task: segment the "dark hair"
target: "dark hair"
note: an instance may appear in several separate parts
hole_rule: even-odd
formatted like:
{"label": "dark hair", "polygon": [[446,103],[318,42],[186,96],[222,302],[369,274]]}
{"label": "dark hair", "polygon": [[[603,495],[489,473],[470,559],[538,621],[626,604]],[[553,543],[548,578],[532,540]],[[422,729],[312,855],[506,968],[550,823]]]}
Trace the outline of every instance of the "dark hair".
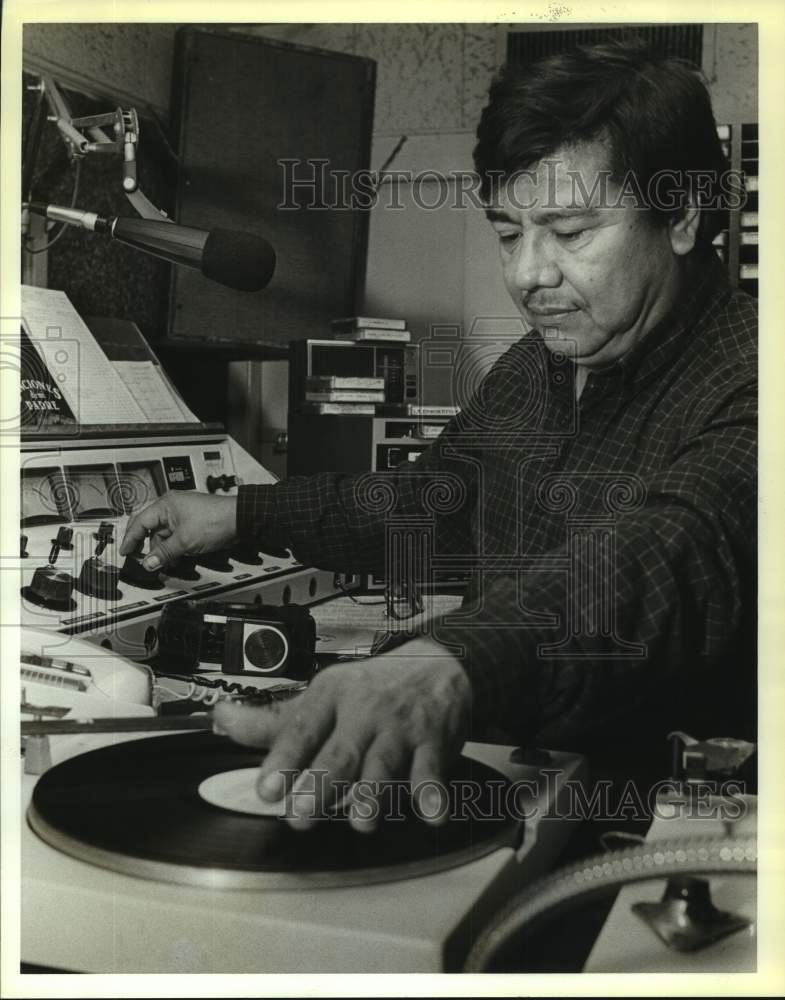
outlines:
{"label": "dark hair", "polygon": [[[484,201],[490,202],[494,182],[527,168],[563,147],[597,139],[609,142],[611,178],[618,183],[631,176],[646,197],[654,175],[660,175],[657,190],[662,200],[648,198],[645,204],[662,219],[678,215],[691,188],[696,190],[702,209],[697,241],[707,244],[726,225],[729,166],[717,134],[709,93],[697,68],[683,60],[661,56],[637,39],[578,48],[546,58],[521,69],[506,67],[492,85],[478,128],[474,159]],[[672,172],[678,180],[661,175],[662,170]],[[695,186],[695,172],[702,176],[700,187]],[[674,199],[668,207],[662,205],[664,197]]]}

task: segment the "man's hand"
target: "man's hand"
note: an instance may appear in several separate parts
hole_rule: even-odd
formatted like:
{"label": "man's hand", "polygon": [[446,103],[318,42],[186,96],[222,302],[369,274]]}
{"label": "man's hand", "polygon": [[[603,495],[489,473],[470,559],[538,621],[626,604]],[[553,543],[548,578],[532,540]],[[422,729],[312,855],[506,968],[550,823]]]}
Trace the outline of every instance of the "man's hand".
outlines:
{"label": "man's hand", "polygon": [[257,778],[260,797],[276,802],[291,791],[293,772],[300,772],[288,812],[290,825],[305,830],[335,801],[337,783],[354,784],[363,797],[350,805],[350,822],[357,831],[372,831],[377,823],[379,783],[407,777],[420,797],[415,803],[425,821],[442,822],[447,816],[434,807],[434,782],[442,783],[447,766],[457,757],[466,738],[471,704],[470,683],[458,660],[433,640],[417,639],[389,653],[368,660],[334,665],[317,675],[307,690],[294,700],[265,708],[221,701],[214,710],[215,728],[243,745],[270,748]]}
{"label": "man's hand", "polygon": [[195,555],[224,548],[234,541],[236,534],[236,497],[218,497],[199,493],[170,491],[133,517],[127,528],[121,544],[120,555],[128,555],[141,547],[147,535],[151,535],[149,552],[143,561],[144,568],[153,571],[186,555]]}

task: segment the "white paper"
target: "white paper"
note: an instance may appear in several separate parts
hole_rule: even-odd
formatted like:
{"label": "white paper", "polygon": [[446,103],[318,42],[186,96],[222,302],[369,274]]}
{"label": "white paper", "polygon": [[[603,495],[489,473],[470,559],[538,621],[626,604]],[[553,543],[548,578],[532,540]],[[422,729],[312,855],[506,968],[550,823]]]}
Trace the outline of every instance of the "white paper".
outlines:
{"label": "white paper", "polygon": [[164,423],[197,422],[197,418],[173,392],[163,376],[158,366],[151,361],[114,361],[114,367],[144,414],[147,421]]}
{"label": "white paper", "polygon": [[64,292],[24,285],[21,289],[22,314],[30,337],[79,424],[105,424],[146,423],[147,418],[84,322],[74,308]]}

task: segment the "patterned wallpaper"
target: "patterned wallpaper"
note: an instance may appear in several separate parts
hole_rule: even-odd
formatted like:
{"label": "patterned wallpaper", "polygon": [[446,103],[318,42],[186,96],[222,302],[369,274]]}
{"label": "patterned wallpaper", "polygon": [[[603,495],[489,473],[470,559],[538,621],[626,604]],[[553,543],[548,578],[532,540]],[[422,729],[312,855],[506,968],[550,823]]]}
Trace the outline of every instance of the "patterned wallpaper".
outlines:
{"label": "patterned wallpaper", "polygon": [[[235,25],[230,27],[276,39],[369,57],[378,62],[375,132],[377,136],[474,130],[496,63],[496,24],[296,24]],[[173,42],[177,24],[114,24],[27,24],[24,37],[25,54],[35,65],[44,66],[67,78],[69,82],[129,95],[165,116],[169,108]],[[757,106],[756,51],[756,25],[720,24],[705,62],[719,119],[750,120]]]}

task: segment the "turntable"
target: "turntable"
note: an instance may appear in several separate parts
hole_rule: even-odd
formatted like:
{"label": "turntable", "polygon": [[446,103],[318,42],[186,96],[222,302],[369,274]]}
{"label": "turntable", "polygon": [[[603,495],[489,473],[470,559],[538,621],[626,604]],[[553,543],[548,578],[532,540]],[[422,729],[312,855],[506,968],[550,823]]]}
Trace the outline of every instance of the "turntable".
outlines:
{"label": "turntable", "polygon": [[[340,812],[304,833],[295,833],[279,818],[247,814],[216,805],[199,791],[209,779],[257,765],[260,755],[206,731],[148,736],[62,736],[51,739],[55,766],[39,778],[23,776],[22,895],[22,961],[56,969],[102,973],[227,973],[432,972],[458,970],[473,940],[500,904],[527,881],[551,867],[569,835],[568,783],[582,778],[582,759],[566,754],[550,753],[546,767],[511,763],[511,748],[468,743],[450,785],[454,817],[443,827],[429,827],[413,816],[407,803],[372,835],[355,833]],[[523,823],[502,813],[498,807],[511,783],[524,794],[515,801],[528,818]],[[481,788],[479,796],[454,789]]]}

